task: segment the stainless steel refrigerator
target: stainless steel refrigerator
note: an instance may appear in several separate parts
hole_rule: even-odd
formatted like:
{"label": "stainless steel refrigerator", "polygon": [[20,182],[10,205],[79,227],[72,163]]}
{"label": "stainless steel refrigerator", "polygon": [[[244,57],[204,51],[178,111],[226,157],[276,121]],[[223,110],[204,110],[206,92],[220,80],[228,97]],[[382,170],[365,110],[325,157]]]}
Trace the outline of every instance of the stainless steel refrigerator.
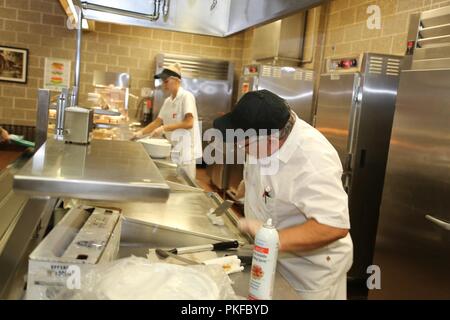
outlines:
{"label": "stainless steel refrigerator", "polygon": [[411,68],[402,71],[394,120],[377,236],[374,263],[380,267],[381,275],[381,290],[371,290],[369,298],[378,299],[450,299],[450,30],[447,25],[450,20],[450,7],[420,13],[420,23],[415,25],[417,38],[414,45]]}
{"label": "stainless steel refrigerator", "polygon": [[367,53],[360,56],[330,59],[326,62],[325,73],[321,75],[318,96],[318,103],[315,121],[315,126],[330,142],[336,149],[344,167],[343,184],[349,196],[349,207],[351,227],[350,231],[354,244],[354,262],[349,274],[350,284],[363,291],[363,295],[367,294],[365,287],[367,275],[367,269],[372,263],[379,212],[383,187],[385,170],[401,65],[401,57],[395,56]]}
{"label": "stainless steel refrigerator", "polygon": [[251,64],[243,67],[243,74],[240,78],[239,85],[238,100],[244,94],[250,91],[266,89],[275,93],[285,99],[300,118],[309,123],[312,123],[312,103],[314,86],[313,81],[314,71],[288,66],[278,66],[259,64]]}
{"label": "stainless steel refrigerator", "polygon": [[[212,127],[212,123],[214,119],[230,111],[231,107],[234,73],[234,64],[225,60],[215,60],[196,57],[170,54],[158,54],[156,57],[156,73],[159,73],[164,67],[177,62],[181,64],[182,70],[182,87],[190,92],[195,96],[199,120],[203,132]],[[164,101],[167,96],[163,93],[161,80],[155,80],[155,91],[153,117],[157,116]]]}

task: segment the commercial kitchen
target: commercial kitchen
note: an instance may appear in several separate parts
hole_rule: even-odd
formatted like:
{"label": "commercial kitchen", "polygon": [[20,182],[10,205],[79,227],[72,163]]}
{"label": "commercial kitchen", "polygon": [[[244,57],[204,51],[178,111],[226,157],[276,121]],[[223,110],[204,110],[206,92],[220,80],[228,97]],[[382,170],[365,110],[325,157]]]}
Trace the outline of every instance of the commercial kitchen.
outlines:
{"label": "commercial kitchen", "polygon": [[[294,300],[313,299],[450,299],[450,0],[120,0],[0,0],[0,299],[98,299],[231,300],[254,299]],[[210,138],[211,130],[223,128],[223,123],[244,123],[232,129],[257,128],[259,123],[277,123],[282,115],[286,120],[278,127],[282,143],[274,153],[287,168],[269,178],[259,174],[245,161],[213,161],[205,155],[218,141]],[[172,133],[180,128],[191,134],[198,128],[201,155],[190,167],[180,162],[183,154],[173,143]],[[287,239],[302,238],[302,223],[319,227],[322,245],[291,250]],[[248,151],[250,143],[236,142],[215,151],[213,159],[235,159],[239,149]],[[262,229],[276,235],[275,251],[262,248]],[[326,175],[322,165],[334,158],[338,176]],[[308,179],[300,178],[307,167],[319,170]],[[290,204],[295,205],[295,216],[285,217]],[[330,216],[344,203],[340,217]],[[264,267],[255,265],[265,254]],[[320,193],[303,200],[311,190]],[[346,247],[346,263],[339,251]],[[267,221],[265,208],[274,214]],[[285,203],[283,196],[292,197],[292,203]],[[266,288],[269,295],[255,294]],[[298,258],[310,264],[295,264]],[[310,150],[301,156],[298,150]]]}

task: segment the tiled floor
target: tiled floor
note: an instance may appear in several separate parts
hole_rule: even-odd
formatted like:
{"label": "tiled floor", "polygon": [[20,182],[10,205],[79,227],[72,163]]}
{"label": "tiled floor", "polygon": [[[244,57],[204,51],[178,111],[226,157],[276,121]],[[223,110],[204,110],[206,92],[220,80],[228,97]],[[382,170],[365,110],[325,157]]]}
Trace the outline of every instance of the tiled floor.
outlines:
{"label": "tiled floor", "polygon": [[24,150],[23,148],[11,145],[0,144],[0,170],[4,169],[5,167],[19,157],[20,155]]}

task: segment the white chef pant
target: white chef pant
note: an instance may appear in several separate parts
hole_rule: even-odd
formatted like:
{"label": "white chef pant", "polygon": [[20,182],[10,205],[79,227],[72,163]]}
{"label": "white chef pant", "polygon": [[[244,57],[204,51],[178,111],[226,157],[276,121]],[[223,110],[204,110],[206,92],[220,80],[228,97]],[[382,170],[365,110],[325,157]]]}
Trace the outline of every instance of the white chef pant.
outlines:
{"label": "white chef pant", "polygon": [[347,300],[347,274],[338,279],[335,284],[328,288],[327,289],[315,292],[303,291],[296,291],[300,294],[300,299],[305,300]]}

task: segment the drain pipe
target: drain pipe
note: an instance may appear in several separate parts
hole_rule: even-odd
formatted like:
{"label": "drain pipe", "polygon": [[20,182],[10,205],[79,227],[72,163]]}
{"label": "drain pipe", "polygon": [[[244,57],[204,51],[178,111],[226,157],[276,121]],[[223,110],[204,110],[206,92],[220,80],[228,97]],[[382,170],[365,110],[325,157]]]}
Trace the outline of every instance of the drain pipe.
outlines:
{"label": "drain pipe", "polygon": [[83,16],[82,11],[80,7],[75,7],[77,8],[78,18],[77,30],[76,41],[76,48],[75,67],[75,71],[74,86],[72,90],[72,93],[70,101],[70,106],[74,106],[78,105],[78,100],[80,84],[80,79],[81,57],[81,51],[82,29],[82,22]]}

